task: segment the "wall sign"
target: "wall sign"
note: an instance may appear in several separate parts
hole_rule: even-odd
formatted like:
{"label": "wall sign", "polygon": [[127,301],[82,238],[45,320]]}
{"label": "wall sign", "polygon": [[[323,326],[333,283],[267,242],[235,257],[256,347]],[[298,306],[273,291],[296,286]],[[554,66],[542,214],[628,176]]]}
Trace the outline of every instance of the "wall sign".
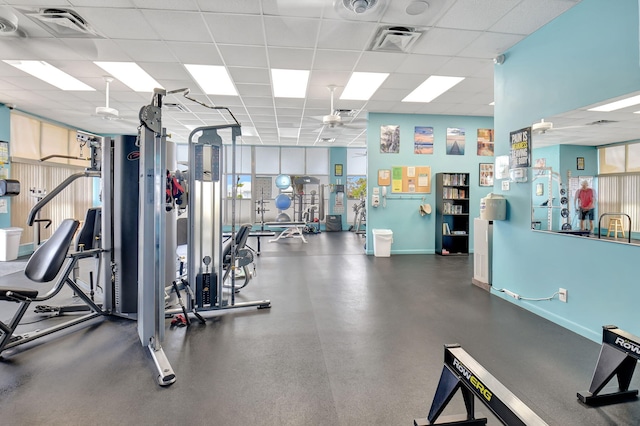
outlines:
{"label": "wall sign", "polygon": [[527,127],[510,133],[510,169],[523,168],[531,167],[531,128]]}

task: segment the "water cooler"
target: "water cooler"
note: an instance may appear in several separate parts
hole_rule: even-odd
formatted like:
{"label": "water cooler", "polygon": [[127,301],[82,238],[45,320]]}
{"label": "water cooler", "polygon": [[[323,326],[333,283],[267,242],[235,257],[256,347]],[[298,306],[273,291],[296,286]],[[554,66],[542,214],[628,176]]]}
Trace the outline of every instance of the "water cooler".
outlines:
{"label": "water cooler", "polygon": [[493,220],[506,220],[506,200],[504,197],[490,193],[486,197],[481,199],[480,210],[480,218],[474,218],[474,275],[472,279],[472,283],[488,291],[492,281],[492,246]]}

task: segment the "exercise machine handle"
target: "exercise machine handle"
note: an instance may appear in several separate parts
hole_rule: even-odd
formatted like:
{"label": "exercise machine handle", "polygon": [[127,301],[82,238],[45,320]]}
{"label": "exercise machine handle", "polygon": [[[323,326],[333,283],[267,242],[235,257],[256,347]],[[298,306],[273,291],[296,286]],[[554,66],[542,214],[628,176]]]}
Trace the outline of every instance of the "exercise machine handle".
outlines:
{"label": "exercise machine handle", "polygon": [[34,206],[29,213],[27,223],[29,226],[33,226],[34,222],[35,222],[37,213],[56,196],[63,190],[73,182],[78,179],[82,177],[101,177],[101,171],[96,171],[86,170],[86,171],[74,174],[70,176],[62,182],[51,191],[39,201]]}

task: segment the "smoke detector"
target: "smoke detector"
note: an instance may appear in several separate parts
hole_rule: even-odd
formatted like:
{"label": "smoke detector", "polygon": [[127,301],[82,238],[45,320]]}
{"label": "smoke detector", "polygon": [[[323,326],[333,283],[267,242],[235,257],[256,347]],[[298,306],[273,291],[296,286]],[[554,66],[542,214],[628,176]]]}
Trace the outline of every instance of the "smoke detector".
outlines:
{"label": "smoke detector", "polygon": [[342,0],[343,6],[348,10],[357,14],[361,14],[366,12],[372,8],[377,4],[377,0]]}

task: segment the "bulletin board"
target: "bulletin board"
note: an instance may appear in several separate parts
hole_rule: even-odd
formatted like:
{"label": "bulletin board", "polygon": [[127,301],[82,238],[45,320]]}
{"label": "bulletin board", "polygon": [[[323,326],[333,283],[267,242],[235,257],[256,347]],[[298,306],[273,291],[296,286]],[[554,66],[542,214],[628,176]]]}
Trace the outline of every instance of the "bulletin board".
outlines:
{"label": "bulletin board", "polygon": [[394,166],[392,169],[392,184],[391,193],[431,193],[431,170],[430,166]]}

